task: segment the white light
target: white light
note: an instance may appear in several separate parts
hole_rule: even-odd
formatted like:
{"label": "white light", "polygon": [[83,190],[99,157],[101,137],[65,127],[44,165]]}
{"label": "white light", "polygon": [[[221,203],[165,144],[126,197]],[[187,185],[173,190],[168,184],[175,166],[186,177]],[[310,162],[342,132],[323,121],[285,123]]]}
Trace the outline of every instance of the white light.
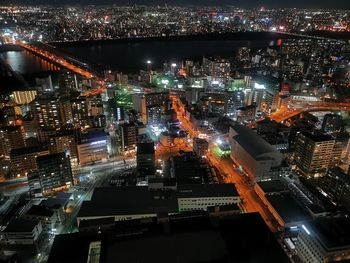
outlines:
{"label": "white light", "polygon": [[255,83],[254,86],[255,89],[266,89],[265,86],[266,85]]}
{"label": "white light", "polygon": [[176,63],[172,63],[171,65],[172,67],[176,67],[178,65]]}
{"label": "white light", "polygon": [[152,63],[149,59],[147,62],[147,64],[151,64]]}
{"label": "white light", "polygon": [[106,142],[106,140],[101,140],[99,141],[91,142],[90,145],[94,145],[105,144]]}
{"label": "white light", "polygon": [[217,144],[221,145],[223,143],[221,139],[219,138],[216,140]]}
{"label": "white light", "polygon": [[307,229],[305,225],[302,225],[302,227],[308,235],[310,235],[310,231]]}

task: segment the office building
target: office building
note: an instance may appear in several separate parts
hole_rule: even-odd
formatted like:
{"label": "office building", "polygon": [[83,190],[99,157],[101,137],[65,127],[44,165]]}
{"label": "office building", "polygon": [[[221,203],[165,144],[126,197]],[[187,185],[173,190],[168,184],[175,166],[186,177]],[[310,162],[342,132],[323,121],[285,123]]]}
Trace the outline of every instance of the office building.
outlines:
{"label": "office building", "polygon": [[77,145],[78,160],[80,165],[90,164],[108,159],[107,138],[106,133],[102,130],[97,130],[93,131],[89,131],[81,135],[81,138]]}
{"label": "office building", "polygon": [[138,132],[138,128],[135,123],[123,123],[125,124],[120,124],[118,130],[119,141],[120,149],[121,152],[125,152],[134,151],[136,147],[137,141]]}
{"label": "office building", "polygon": [[297,135],[295,145],[295,150],[294,159],[298,168],[303,174],[307,176],[316,177],[320,176],[324,174],[331,163],[333,150],[334,149],[335,139],[327,135],[319,134],[314,134],[307,132],[302,132]]}
{"label": "office building", "polygon": [[136,154],[137,168],[139,175],[144,176],[151,176],[155,174],[155,155],[154,142],[139,142],[141,143],[137,143],[137,152]]}
{"label": "office building", "polygon": [[274,147],[261,138],[253,131],[247,127],[242,125],[237,124],[230,128],[229,135],[229,140],[231,148],[231,158],[238,164],[239,164],[252,180],[257,181],[261,180],[265,178],[270,178],[272,170],[277,168],[281,166],[282,160],[283,158],[281,153],[277,151]]}
{"label": "office building", "polygon": [[72,99],[70,102],[71,105],[72,121],[73,124],[78,127],[84,127],[88,125],[89,121],[89,112],[88,103],[86,99],[84,98],[75,98],[77,99]]}
{"label": "office building", "polygon": [[325,195],[335,204],[340,207],[343,207],[349,211],[350,211],[350,175],[345,173],[338,167],[335,167],[328,169],[326,175],[319,179],[319,186],[322,191],[321,192]]}
{"label": "office building", "polygon": [[296,243],[296,250],[297,254],[303,262],[331,262],[350,261],[350,222],[349,218],[339,217],[337,218],[325,218],[307,222],[301,225],[297,242]]}
{"label": "office building", "polygon": [[68,157],[63,153],[56,153],[37,157],[37,165],[38,169],[28,174],[28,180],[30,191],[31,196],[42,196],[51,195],[57,192],[64,191],[70,188],[73,184],[73,179],[70,161]]}

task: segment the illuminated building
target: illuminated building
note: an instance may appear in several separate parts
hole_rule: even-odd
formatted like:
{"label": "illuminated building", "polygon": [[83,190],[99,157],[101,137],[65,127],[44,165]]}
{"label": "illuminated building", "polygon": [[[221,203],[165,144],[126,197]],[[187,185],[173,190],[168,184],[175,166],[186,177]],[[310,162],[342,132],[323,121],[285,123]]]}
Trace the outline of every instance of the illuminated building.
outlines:
{"label": "illuminated building", "polygon": [[147,123],[152,125],[153,124],[159,124],[161,122],[162,114],[162,107],[159,105],[155,105],[151,106],[147,106],[146,108],[147,116]]}
{"label": "illuminated building", "polygon": [[56,134],[57,130],[57,129],[50,127],[41,127],[37,129],[37,138],[39,142],[44,143],[48,143],[50,141],[50,137]]}
{"label": "illuminated building", "polygon": [[208,150],[209,144],[207,140],[199,138],[194,138],[193,141],[193,152],[199,156],[206,156]]}
{"label": "illuminated building", "polygon": [[36,197],[50,195],[55,193],[69,189],[73,184],[73,179],[70,161],[69,157],[64,153],[57,153],[53,154],[36,157],[37,167],[38,169],[29,173],[28,174],[28,181],[31,195]]}
{"label": "illuminated building", "polygon": [[322,190],[321,189],[321,193],[328,198],[334,203],[345,208],[346,210],[350,211],[350,178],[349,174],[344,173],[339,167],[334,167],[329,169],[328,168],[326,175],[319,179],[319,186]]}
{"label": "illuminated building", "polygon": [[145,94],[145,99],[146,107],[150,106],[159,105],[163,105],[165,101],[169,100],[169,92],[151,92],[153,93],[149,93]]}
{"label": "illuminated building", "polygon": [[37,120],[40,127],[49,127],[57,129],[61,127],[61,122],[60,105],[58,99],[51,97],[47,97],[43,96],[41,97],[37,97],[32,103],[32,109],[34,116]]}
{"label": "illuminated building", "polygon": [[78,164],[78,161],[77,146],[75,138],[73,131],[72,132],[66,131],[68,132],[60,132],[50,136],[49,141],[49,150],[50,154],[58,153],[62,153],[63,152],[68,156],[70,157],[71,166],[75,168]]}
{"label": "illuminated building", "polygon": [[138,129],[136,125],[133,123],[125,123],[119,125],[119,129],[118,131],[120,147],[121,152],[125,152],[135,150],[136,146],[138,133]]}
{"label": "illuminated building", "polygon": [[228,79],[229,76],[231,71],[231,64],[228,60],[222,59],[203,58],[203,69],[205,73],[207,75],[212,77],[217,80],[220,79]]}
{"label": "illuminated building", "polygon": [[22,120],[22,124],[25,132],[25,137],[28,138],[32,137],[36,138],[37,137],[37,133],[38,125],[37,121],[32,114],[28,114],[24,116]]}
{"label": "illuminated building", "polygon": [[80,127],[85,127],[88,123],[88,115],[89,113],[88,108],[88,104],[86,99],[82,98],[78,98],[70,101],[71,105],[72,116],[72,120],[74,124],[79,126]]}
{"label": "illuminated building", "polygon": [[100,161],[106,160],[108,158],[107,141],[107,136],[104,131],[90,131],[82,135],[81,139],[77,146],[78,158],[79,164],[83,165],[85,164],[94,163]]}
{"label": "illuminated building", "polygon": [[252,180],[257,181],[267,178],[271,178],[271,170],[277,168],[281,166],[282,158],[282,154],[279,152],[272,146],[264,140],[258,136],[255,132],[248,128],[242,125],[237,124],[230,128],[229,136],[229,140],[231,147],[231,159],[240,165]]}
{"label": "illuminated building", "polygon": [[35,90],[25,90],[23,91],[14,91],[12,94],[12,96],[16,104],[20,105],[24,104],[28,104],[32,102],[36,97],[37,95],[37,91]]}
{"label": "illuminated building", "polygon": [[295,146],[295,150],[294,159],[299,170],[303,172],[305,175],[315,177],[319,176],[325,173],[330,164],[332,158],[332,154],[335,142],[335,139],[327,135],[317,134],[312,134],[308,132],[303,132],[298,134],[296,139]]}
{"label": "illuminated building", "polygon": [[16,149],[11,150],[10,157],[12,174],[15,176],[24,176],[28,174],[30,172],[38,169],[36,158],[40,156],[49,154],[47,146],[34,146],[32,147],[28,147]]}
{"label": "illuminated building", "polygon": [[12,149],[16,149],[25,147],[25,134],[24,130],[22,126],[3,126],[5,127],[0,127],[0,156],[8,158]]}
{"label": "illuminated building", "polygon": [[296,245],[296,250],[297,254],[303,262],[329,262],[346,261],[350,259],[350,240],[349,242],[350,231],[349,227],[350,223],[349,219],[344,217],[321,219],[307,222],[301,225]]}

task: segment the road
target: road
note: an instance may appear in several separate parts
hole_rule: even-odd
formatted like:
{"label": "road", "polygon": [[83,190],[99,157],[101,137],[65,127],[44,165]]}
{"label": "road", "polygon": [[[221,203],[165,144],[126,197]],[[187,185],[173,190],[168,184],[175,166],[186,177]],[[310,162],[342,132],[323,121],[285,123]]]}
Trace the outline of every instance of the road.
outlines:
{"label": "road", "polygon": [[[215,141],[216,135],[212,138],[208,138],[209,144],[209,149],[207,157],[211,164],[217,168],[224,177],[224,181],[227,183],[234,183],[239,194],[243,201],[242,204],[246,212],[259,212],[262,217],[272,232],[278,232],[277,225],[275,220],[268,210],[265,207],[255,192],[253,186],[244,178],[248,178],[241,172],[237,169],[238,165],[233,163],[233,161],[229,158],[223,159],[218,157],[214,154],[212,150],[215,146]],[[176,98],[174,98],[174,108],[181,123],[182,129],[189,131],[190,136],[197,136],[198,132],[193,129],[191,124],[188,120],[183,117],[183,114],[176,105]],[[221,135],[224,137],[226,135]]]}
{"label": "road", "polygon": [[270,119],[274,120],[277,122],[281,122],[286,120],[299,114],[304,111],[350,111],[350,103],[348,102],[329,102],[317,101],[311,102],[297,101],[293,101],[289,103],[290,107],[290,108],[286,107],[282,107],[277,111],[271,114]]}

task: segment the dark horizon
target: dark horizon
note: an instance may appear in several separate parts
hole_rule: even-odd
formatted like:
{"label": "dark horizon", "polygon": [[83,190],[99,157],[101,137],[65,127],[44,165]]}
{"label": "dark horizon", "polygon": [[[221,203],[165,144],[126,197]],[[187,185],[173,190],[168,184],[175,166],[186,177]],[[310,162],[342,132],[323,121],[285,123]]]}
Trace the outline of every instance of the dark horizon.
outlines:
{"label": "dark horizon", "polygon": [[122,0],[117,1],[113,0],[105,0],[101,1],[97,0],[77,0],[73,1],[65,0],[54,0],[49,2],[44,0],[6,0],[1,4],[39,5],[113,5],[134,5],[134,4],[151,6],[158,5],[185,6],[193,5],[202,6],[235,6],[245,8],[257,8],[261,7],[270,8],[294,8],[317,9],[350,9],[350,1],[346,1],[310,0],[309,1],[297,0],[292,1],[290,0],[285,1],[269,0],[262,1],[252,0],[241,0],[235,1],[223,0],[218,3],[218,1],[208,0],[189,0],[191,1],[179,0],[169,1],[153,0],[149,1],[145,0],[138,0],[134,1]]}

